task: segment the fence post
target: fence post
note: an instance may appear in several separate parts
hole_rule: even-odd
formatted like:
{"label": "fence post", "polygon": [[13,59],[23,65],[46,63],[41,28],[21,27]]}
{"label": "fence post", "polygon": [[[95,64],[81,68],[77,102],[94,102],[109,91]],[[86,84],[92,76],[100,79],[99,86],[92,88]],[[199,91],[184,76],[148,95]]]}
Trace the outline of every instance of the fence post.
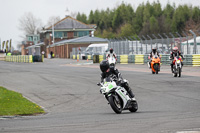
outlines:
{"label": "fence post", "polygon": [[162,40],[162,51],[164,54],[163,47],[163,38],[159,33],[158,35]]}
{"label": "fence post", "polygon": [[140,38],[141,44],[141,53],[142,55],[143,51],[142,45],[143,41],[138,35],[139,40]]}
{"label": "fence post", "polygon": [[[173,37],[173,42],[175,46],[175,36],[170,32],[169,34]],[[171,47],[172,49],[172,45],[171,43]]]}
{"label": "fence post", "polygon": [[[142,36],[145,40],[146,46],[146,54],[147,52],[147,41],[146,37],[142,35]],[[145,53],[144,52],[144,54],[145,54]]]}
{"label": "fence post", "polygon": [[182,44],[182,39],[181,35],[177,32],[176,33],[180,38],[180,51],[182,51],[181,42]]}
{"label": "fence post", "polygon": [[138,54],[138,47],[137,42],[138,42],[137,38],[133,36],[133,37],[136,41],[136,54]]}
{"label": "fence post", "polygon": [[148,34],[147,36],[151,41],[151,50],[152,48],[152,39]]}
{"label": "fence post", "polygon": [[127,38],[132,42],[132,55],[133,53],[133,39],[130,37]]}
{"label": "fence post", "polygon": [[185,36],[186,36],[187,40],[187,54],[189,54],[189,50],[188,43],[188,35],[183,31],[182,31]]}
{"label": "fence post", "polygon": [[152,35],[156,40],[156,49],[158,49],[157,39],[158,39],[153,33]]}
{"label": "fence post", "polygon": [[[165,34],[167,33],[163,33],[164,35],[167,39],[167,44],[168,50],[169,52],[169,37]],[[172,48],[171,46],[171,50],[172,52]]]}
{"label": "fence post", "polygon": [[196,34],[191,30],[188,31],[193,34],[194,40],[194,54],[196,54]]}

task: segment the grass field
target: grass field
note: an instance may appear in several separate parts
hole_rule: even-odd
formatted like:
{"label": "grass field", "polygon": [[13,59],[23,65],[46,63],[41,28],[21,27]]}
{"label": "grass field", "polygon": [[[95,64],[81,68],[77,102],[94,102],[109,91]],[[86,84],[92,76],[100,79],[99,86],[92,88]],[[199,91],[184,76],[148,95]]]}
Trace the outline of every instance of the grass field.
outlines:
{"label": "grass field", "polygon": [[5,89],[7,88],[1,87],[0,88],[0,116],[5,116],[22,115],[32,115],[44,113],[46,112],[39,106],[34,103],[31,102],[22,96],[22,94],[12,91]]}

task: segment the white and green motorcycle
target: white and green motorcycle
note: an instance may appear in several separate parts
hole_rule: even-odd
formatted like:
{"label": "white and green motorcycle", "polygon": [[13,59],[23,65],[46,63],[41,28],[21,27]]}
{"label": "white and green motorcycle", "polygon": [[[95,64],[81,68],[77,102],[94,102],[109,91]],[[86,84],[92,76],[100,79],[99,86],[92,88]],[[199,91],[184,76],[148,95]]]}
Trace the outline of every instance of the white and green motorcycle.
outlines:
{"label": "white and green motorcycle", "polygon": [[[129,110],[131,112],[136,112],[138,109],[138,105],[136,100],[135,99],[131,99],[128,93],[125,88],[117,85],[115,81],[111,80],[113,79],[109,77],[107,78],[106,78],[104,83],[99,83],[96,85],[101,86],[100,91],[108,101],[111,107],[115,113],[119,114],[123,111],[121,110]],[[123,79],[124,82],[128,82],[127,80]]]}

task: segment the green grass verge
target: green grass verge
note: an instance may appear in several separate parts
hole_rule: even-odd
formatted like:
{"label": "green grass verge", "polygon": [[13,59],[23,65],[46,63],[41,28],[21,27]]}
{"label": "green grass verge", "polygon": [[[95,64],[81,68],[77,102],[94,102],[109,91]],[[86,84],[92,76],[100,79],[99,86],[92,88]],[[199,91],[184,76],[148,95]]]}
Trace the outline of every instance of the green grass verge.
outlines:
{"label": "green grass verge", "polygon": [[22,94],[12,91],[5,89],[7,88],[1,87],[0,88],[0,116],[5,116],[22,115],[32,115],[44,113],[46,112],[39,106],[34,103],[31,102],[22,96]]}

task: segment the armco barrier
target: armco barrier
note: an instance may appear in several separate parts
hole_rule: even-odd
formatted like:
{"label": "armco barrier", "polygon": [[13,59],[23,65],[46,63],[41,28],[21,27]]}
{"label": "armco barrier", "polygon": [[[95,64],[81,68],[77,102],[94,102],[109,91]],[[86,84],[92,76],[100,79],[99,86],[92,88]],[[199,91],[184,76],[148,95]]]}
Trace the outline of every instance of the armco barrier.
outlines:
{"label": "armco barrier", "polygon": [[120,55],[120,63],[123,64],[128,64],[128,55]]}
{"label": "armco barrier", "polygon": [[11,56],[6,56],[6,57],[5,61],[10,62],[21,62],[32,63],[33,61],[33,56],[31,55],[16,55],[18,56],[13,55]]}
{"label": "armco barrier", "polygon": [[192,61],[193,66],[200,66],[200,55],[191,55],[193,56]]}
{"label": "armco barrier", "polygon": [[144,55],[135,55],[135,64],[144,64]]}

